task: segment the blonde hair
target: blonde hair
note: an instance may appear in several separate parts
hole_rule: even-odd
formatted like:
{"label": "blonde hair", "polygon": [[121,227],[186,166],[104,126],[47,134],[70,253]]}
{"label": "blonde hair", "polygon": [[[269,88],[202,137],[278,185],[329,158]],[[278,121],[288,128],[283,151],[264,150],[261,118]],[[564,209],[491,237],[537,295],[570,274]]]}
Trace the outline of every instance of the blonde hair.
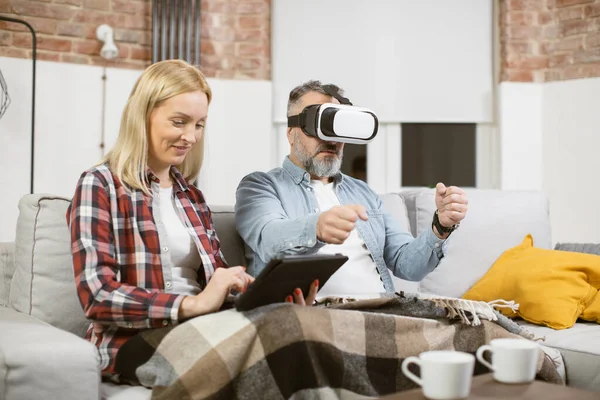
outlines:
{"label": "blonde hair", "polygon": [[[130,95],[122,114],[118,138],[114,146],[103,159],[102,163],[107,163],[112,172],[124,183],[133,188],[140,189],[150,195],[148,187],[149,183],[145,172],[148,164],[148,135],[150,116],[153,110],[169,99],[180,94],[199,90],[206,94],[210,105],[212,94],[205,77],[200,70],[184,61],[180,60],[165,60],[150,65],[137,80]],[[197,142],[181,164],[176,166],[183,176],[188,182],[196,180],[202,165],[204,150],[204,134],[201,139]]]}

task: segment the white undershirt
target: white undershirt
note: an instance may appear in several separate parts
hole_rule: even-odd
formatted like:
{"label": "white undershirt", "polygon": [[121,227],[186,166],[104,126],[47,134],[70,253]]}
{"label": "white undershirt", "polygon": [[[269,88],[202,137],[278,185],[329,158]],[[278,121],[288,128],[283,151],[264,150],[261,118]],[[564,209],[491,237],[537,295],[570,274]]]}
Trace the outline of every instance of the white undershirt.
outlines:
{"label": "white undershirt", "polygon": [[[348,260],[327,282],[318,292],[318,297],[335,296],[351,296],[380,293],[385,291],[380,275],[368,249],[355,228],[342,245],[327,244],[319,250],[317,254],[331,254],[340,253],[348,256]],[[314,191],[321,212],[325,212],[334,206],[341,205],[334,189],[334,183],[325,184],[321,181],[313,180],[310,184]]]}
{"label": "white undershirt", "polygon": [[166,231],[172,266],[173,293],[179,294],[194,295],[198,294],[201,290],[197,280],[197,272],[201,262],[198,250],[190,234],[179,217],[174,207],[174,201],[172,193],[172,187],[168,188],[160,188],[160,215]]}

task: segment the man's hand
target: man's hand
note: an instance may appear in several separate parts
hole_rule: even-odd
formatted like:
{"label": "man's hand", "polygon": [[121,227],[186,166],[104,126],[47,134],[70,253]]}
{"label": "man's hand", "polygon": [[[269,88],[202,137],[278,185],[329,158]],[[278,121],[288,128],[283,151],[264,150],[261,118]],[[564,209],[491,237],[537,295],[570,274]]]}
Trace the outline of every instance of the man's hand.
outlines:
{"label": "man's hand", "polygon": [[359,218],[365,221],[368,219],[365,207],[358,205],[346,205],[342,206],[335,206],[320,215],[316,227],[317,238],[323,242],[330,244],[342,244],[348,237],[356,225],[356,223]]}
{"label": "man's hand", "polygon": [[[455,186],[446,187],[443,183],[438,183],[436,186],[435,204],[438,211],[438,217],[442,226],[446,227],[450,227],[461,222],[466,216],[468,202],[465,191]],[[439,238],[447,236],[440,232],[436,232],[434,228],[434,233],[438,233]]]}

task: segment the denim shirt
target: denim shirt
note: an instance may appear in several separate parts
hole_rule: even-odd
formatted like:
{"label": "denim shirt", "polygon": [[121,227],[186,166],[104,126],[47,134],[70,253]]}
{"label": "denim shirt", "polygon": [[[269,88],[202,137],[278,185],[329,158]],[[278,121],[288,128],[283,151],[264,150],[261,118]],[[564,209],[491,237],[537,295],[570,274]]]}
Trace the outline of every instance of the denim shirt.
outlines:
{"label": "denim shirt", "polygon": [[[256,277],[271,259],[279,255],[313,254],[326,244],[317,239],[316,226],[320,214],[319,205],[310,185],[310,175],[286,157],[281,168],[276,168],[268,172],[255,172],[243,178],[236,191],[235,221],[238,232],[246,244],[246,256],[250,261],[248,272]],[[334,178],[337,197],[342,205],[359,204],[367,208],[368,221],[358,220],[356,228],[374,260],[386,291],[394,293],[394,285],[389,271],[399,278],[411,281],[420,281],[437,266],[443,256],[442,249],[443,240],[437,238],[431,229],[415,238],[401,226],[397,220],[385,210],[379,196],[363,182],[338,172]]]}

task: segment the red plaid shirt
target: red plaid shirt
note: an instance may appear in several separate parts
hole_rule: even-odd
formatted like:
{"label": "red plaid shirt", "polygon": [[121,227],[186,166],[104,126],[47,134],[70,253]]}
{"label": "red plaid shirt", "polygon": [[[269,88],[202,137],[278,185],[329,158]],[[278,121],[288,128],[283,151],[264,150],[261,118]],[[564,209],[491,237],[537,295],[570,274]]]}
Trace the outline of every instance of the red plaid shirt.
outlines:
{"label": "red plaid shirt", "polygon": [[[141,191],[124,186],[105,164],[84,172],[78,182],[73,200],[67,212],[67,221],[70,226],[75,279],[79,298],[86,316],[92,321],[86,337],[98,347],[103,374],[109,376],[114,375],[114,363],[118,349],[130,338],[143,329],[162,327],[178,323],[178,309],[185,296],[170,292],[165,286],[160,251],[168,251],[167,247],[162,248],[152,212],[152,198]],[[199,283],[203,289],[217,267],[227,267],[212,222],[210,211],[200,190],[187,182],[174,166],[171,171],[176,210],[191,234],[198,249],[202,265],[198,272]],[[147,173],[153,192],[158,190],[159,180],[151,171]]]}

